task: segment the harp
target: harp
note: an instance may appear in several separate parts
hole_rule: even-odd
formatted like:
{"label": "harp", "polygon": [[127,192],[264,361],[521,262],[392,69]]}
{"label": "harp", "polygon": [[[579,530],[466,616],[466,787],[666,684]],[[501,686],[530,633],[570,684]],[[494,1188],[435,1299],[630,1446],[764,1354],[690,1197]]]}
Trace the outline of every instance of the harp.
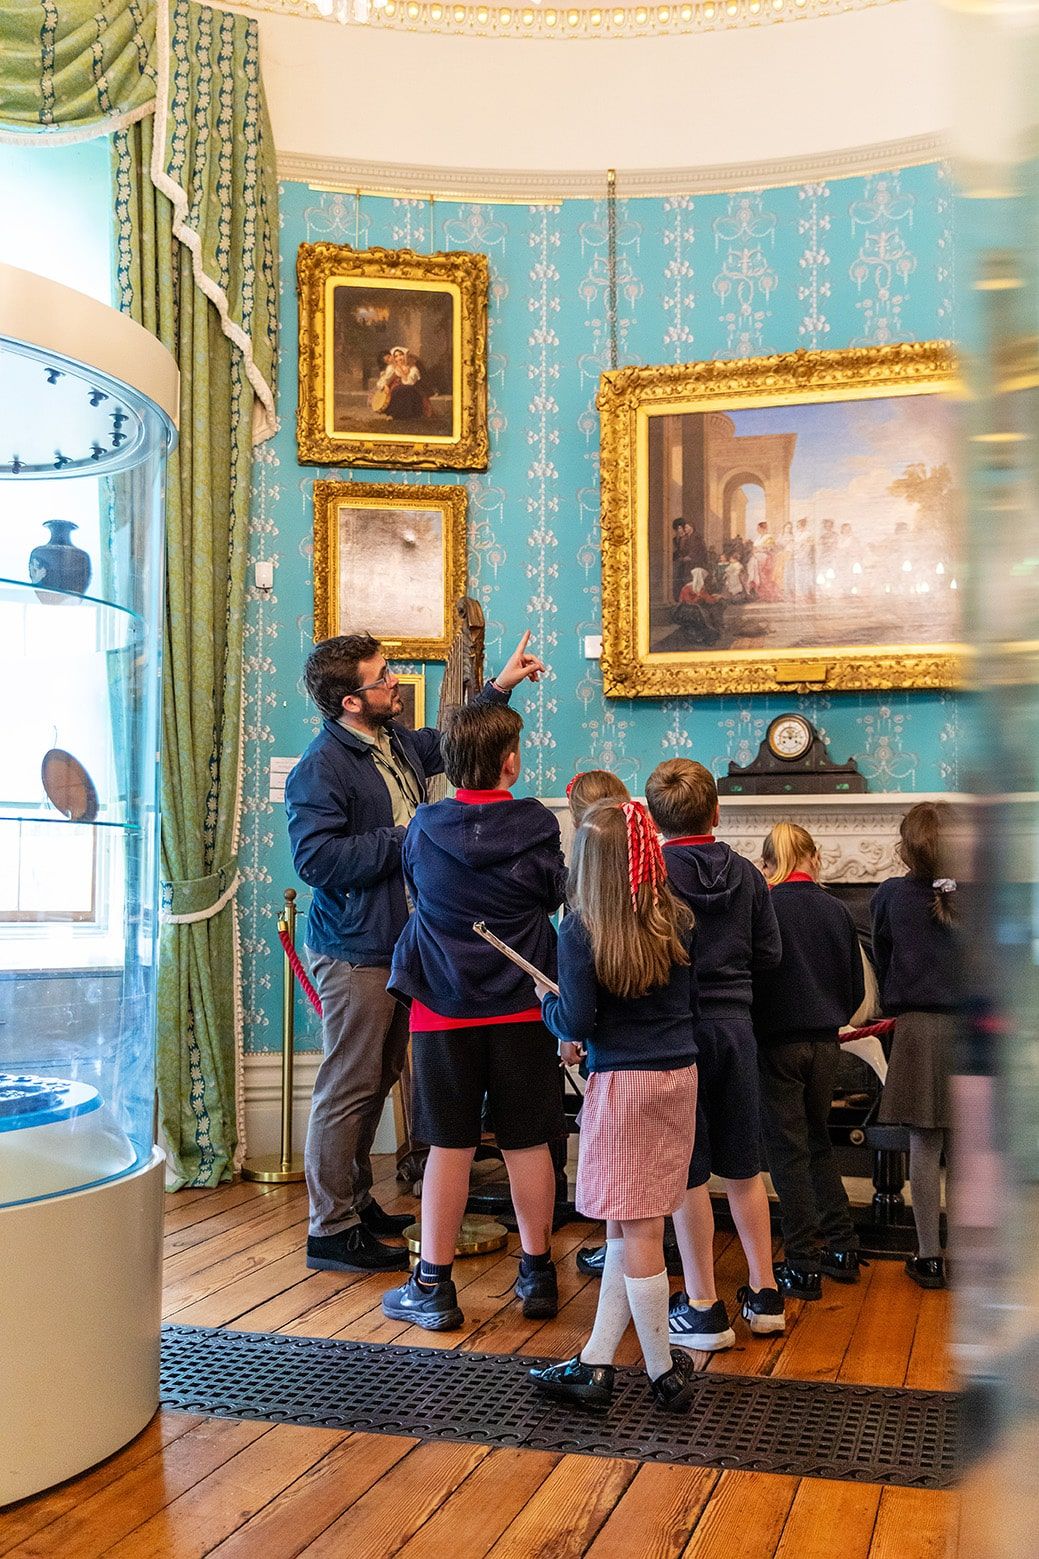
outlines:
{"label": "harp", "polygon": [[[445,711],[452,706],[468,702],[483,685],[485,618],[480,604],[474,598],[462,597],[455,604],[455,633],[447,659],[437,712],[436,725],[441,728]],[[411,1071],[409,1053],[394,1095],[397,1140],[396,1175],[399,1182],[413,1187],[421,1180],[429,1145],[416,1142],[412,1136]],[[432,802],[443,799],[451,789],[443,774],[432,777],[427,784],[427,799]]]}

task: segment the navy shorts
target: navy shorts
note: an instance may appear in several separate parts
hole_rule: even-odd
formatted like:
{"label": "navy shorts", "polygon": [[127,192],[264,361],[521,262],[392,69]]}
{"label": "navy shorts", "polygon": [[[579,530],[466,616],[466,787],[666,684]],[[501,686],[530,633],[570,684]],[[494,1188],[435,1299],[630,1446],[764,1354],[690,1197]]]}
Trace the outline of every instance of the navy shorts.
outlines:
{"label": "navy shorts", "polygon": [[761,1171],[760,1136],[760,1103],[757,1046],[748,1010],[728,1007],[717,1013],[703,1004],[696,1030],[697,1062],[699,1078],[695,1143],[687,1183],[690,1188],[706,1184],[712,1173],[727,1179],[749,1179]]}
{"label": "navy shorts", "polygon": [[475,1148],[480,1144],[485,1097],[496,1142],[502,1150],[523,1149],[547,1143],[565,1134],[562,1080],[555,1038],[541,1022],[518,1022],[412,1034],[412,1133],[417,1140],[441,1148]]}

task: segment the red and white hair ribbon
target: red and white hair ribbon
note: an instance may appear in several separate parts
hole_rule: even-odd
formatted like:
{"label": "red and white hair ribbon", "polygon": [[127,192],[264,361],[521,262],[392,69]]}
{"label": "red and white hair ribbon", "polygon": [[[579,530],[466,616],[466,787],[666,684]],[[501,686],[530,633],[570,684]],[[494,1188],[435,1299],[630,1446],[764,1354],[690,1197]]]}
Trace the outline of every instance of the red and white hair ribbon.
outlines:
{"label": "red and white hair ribbon", "polygon": [[645,808],[638,801],[628,801],[621,806],[626,822],[629,879],[633,908],[637,909],[639,888],[645,884],[650,884],[654,903],[658,900],[660,887],[666,879],[666,869],[657,831]]}

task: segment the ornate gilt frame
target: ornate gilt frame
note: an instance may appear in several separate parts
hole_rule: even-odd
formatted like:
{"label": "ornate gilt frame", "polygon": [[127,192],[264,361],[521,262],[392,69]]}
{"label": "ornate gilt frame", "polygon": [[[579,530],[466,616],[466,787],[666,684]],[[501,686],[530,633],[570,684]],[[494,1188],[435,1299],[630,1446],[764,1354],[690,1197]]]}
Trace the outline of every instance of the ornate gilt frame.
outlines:
{"label": "ornate gilt frame", "polygon": [[[489,459],[487,420],[487,308],[490,268],[486,254],[458,252],[421,255],[409,250],[372,249],[363,251],[325,242],[300,245],[297,258],[297,286],[299,306],[299,395],[297,419],[298,457],[301,463],[411,469],[485,470]],[[394,289],[407,289],[417,283],[421,290],[446,290],[454,294],[454,393],[456,401],[455,432],[450,436],[408,439],[333,431],[329,409],[331,331],[329,327],[334,283],[341,278],[359,278]]]}
{"label": "ornate gilt frame", "polygon": [[618,369],[602,374],[597,400],[601,423],[603,619],[602,671],[605,694],[614,697],[667,697],[700,694],[907,688],[944,688],[962,684],[962,644],[878,645],[865,652],[861,645],[789,650],[650,651],[648,573],[648,428],[651,415],[940,392],[956,388],[954,360],[948,342],[931,342],[788,354],[766,358]]}
{"label": "ornate gilt frame", "polygon": [[340,634],[338,506],[343,502],[362,507],[435,509],[443,512],[442,556],[444,587],[444,632],[434,638],[393,637],[376,623],[366,624],[377,637],[390,659],[419,661],[446,659],[455,634],[455,602],[467,592],[467,491],[463,486],[451,484],[360,483],[347,481],[319,480],[314,483],[314,642]]}

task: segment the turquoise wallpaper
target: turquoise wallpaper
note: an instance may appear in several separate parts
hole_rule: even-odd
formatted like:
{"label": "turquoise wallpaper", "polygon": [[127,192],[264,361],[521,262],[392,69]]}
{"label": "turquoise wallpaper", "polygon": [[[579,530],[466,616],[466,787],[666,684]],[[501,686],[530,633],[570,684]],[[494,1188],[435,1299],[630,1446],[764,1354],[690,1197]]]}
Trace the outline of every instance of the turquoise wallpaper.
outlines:
{"label": "turquoise wallpaper", "polygon": [[[663,756],[692,755],[719,772],[753,756],[772,715],[799,707],[824,731],[836,759],[855,757],[873,790],[952,791],[960,786],[962,704],[956,694],[862,694],[622,701],[603,698],[597,663],[583,658],[583,637],[599,631],[598,420],[594,400],[599,374],[610,365],[606,203],[578,199],[554,205],[477,204],[339,194],[286,182],[281,189],[282,342],[278,437],[257,450],[251,556],[276,561],[275,588],[270,600],[250,591],[246,646],[246,748],[240,864],[247,1051],[280,1043],[280,955],[275,954],[276,913],[285,887],[294,885],[281,805],[269,800],[269,760],[299,754],[315,726],[299,681],[312,633],[312,483],[318,476],[406,482],[407,474],[300,467],[295,456],[296,354],[295,256],[299,242],[322,240],[369,246],[484,250],[491,266],[489,400],[492,461],[486,474],[417,473],[413,480],[464,481],[469,493],[470,587],[487,617],[487,659],[492,672],[527,625],[551,674],[514,699],[525,719],[523,784],[530,793],[558,797],[575,770],[599,765],[615,770],[636,791]],[[893,172],[754,192],[621,200],[618,211],[618,345],[621,364],[677,361],[953,336],[952,188],[944,167],[930,164]],[[300,1047],[318,1045],[317,1026],[299,1006]],[[427,674],[427,708],[435,711],[440,671]]]}

